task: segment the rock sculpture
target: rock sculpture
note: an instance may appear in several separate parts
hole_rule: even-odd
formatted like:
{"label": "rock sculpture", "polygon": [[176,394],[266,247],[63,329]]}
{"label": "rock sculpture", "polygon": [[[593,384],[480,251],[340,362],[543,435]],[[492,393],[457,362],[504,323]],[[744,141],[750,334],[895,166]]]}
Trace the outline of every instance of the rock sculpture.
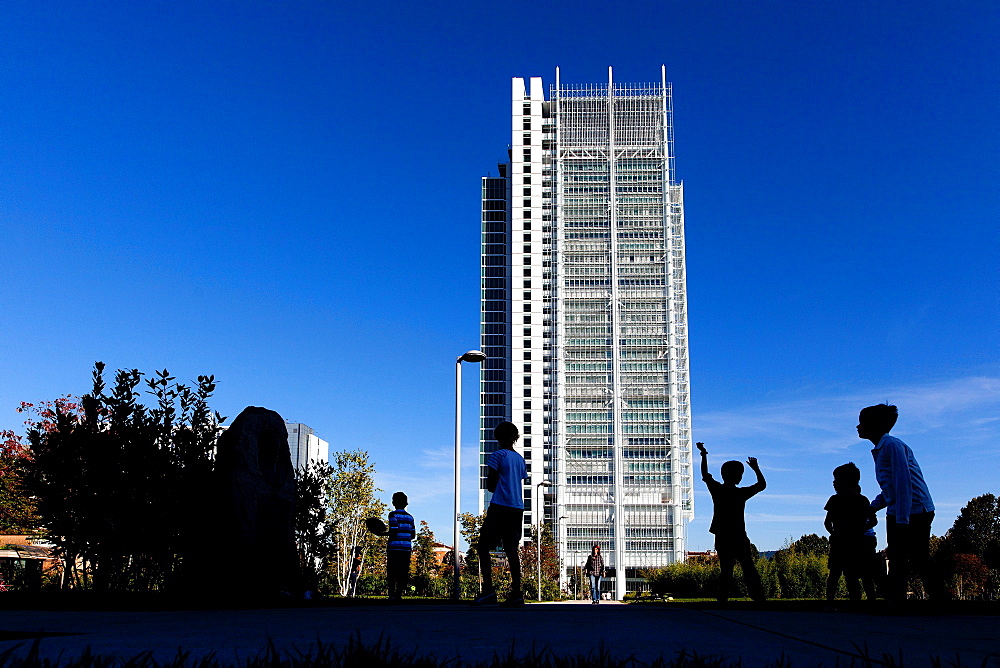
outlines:
{"label": "rock sculpture", "polygon": [[218,440],[214,474],[217,515],[216,538],[226,561],[217,571],[226,574],[226,582],[215,584],[235,594],[257,595],[298,594],[301,587],[294,532],[296,488],[284,420],[276,411],[250,405],[241,412]]}

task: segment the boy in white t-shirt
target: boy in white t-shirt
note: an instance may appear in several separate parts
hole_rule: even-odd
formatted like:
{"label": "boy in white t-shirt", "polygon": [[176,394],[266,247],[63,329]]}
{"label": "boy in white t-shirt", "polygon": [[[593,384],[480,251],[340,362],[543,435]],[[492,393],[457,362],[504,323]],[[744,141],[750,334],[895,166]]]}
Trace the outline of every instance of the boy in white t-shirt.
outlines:
{"label": "boy in white t-shirt", "polygon": [[528,477],[524,458],[514,450],[514,444],[519,438],[519,430],[512,422],[502,422],[494,429],[494,436],[500,446],[488,459],[487,489],[493,493],[476,547],[479,555],[482,584],[481,594],[473,601],[472,605],[496,605],[497,598],[492,579],[491,550],[501,543],[506,554],[511,574],[511,589],[508,599],[502,604],[506,607],[522,607],[524,603],[521,587],[521,569],[518,550],[522,531],[524,506],[523,501],[522,481]]}

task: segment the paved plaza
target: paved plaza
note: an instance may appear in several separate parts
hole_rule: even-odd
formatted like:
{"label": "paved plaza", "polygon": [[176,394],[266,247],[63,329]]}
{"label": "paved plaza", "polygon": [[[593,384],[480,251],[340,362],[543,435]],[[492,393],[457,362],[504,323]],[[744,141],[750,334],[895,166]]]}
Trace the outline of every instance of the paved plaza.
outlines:
{"label": "paved plaza", "polygon": [[77,656],[88,647],[95,653],[128,658],[150,649],[157,660],[171,659],[181,647],[196,657],[213,652],[222,662],[258,655],[270,638],[280,650],[305,650],[317,642],[343,644],[355,633],[368,643],[384,638],[407,653],[432,654],[442,659],[484,660],[513,651],[518,657],[547,648],[561,656],[584,654],[605,649],[615,658],[633,657],[646,662],[661,656],[671,658],[684,651],[742,661],[744,667],[767,665],[782,656],[793,666],[847,666],[867,649],[869,656],[902,655],[907,666],[929,665],[934,655],[950,666],[959,656],[964,666],[1000,666],[1000,618],[993,616],[953,615],[930,616],[719,609],[602,603],[569,602],[527,605],[524,609],[473,608],[443,604],[376,605],[248,610],[135,612],[7,611],[0,613],[1,651],[21,643],[16,653],[26,652],[32,641],[25,636],[37,632],[74,634],[42,638],[41,657]]}

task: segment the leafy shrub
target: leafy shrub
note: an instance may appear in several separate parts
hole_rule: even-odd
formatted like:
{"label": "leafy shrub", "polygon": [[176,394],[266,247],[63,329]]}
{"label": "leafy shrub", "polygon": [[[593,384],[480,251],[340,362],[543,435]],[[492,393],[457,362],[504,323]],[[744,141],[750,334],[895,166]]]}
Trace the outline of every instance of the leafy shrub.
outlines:
{"label": "leafy shrub", "polygon": [[363,596],[384,595],[387,590],[387,584],[386,577],[381,574],[363,574],[358,577],[355,593],[359,596]]}
{"label": "leafy shrub", "polygon": [[[825,596],[826,579],[828,575],[827,556],[822,554],[801,554],[792,549],[785,549],[778,552],[773,559],[758,558],[755,563],[767,598],[821,598]],[[652,592],[661,595],[671,595],[678,598],[697,598],[714,597],[718,595],[720,568],[717,558],[706,562],[676,563],[663,568],[643,571]],[[733,590],[728,594],[732,597],[744,597],[748,595],[738,564],[734,572]]]}
{"label": "leafy shrub", "polygon": [[813,554],[801,554],[792,550],[781,550],[774,556],[774,562],[781,598],[825,598],[826,583],[829,572],[827,555]]}
{"label": "leafy shrub", "polygon": [[674,563],[663,568],[647,570],[643,573],[650,585],[651,592],[662,596],[669,595],[679,598],[699,598],[715,596],[718,590],[719,570],[718,561],[707,563]]}

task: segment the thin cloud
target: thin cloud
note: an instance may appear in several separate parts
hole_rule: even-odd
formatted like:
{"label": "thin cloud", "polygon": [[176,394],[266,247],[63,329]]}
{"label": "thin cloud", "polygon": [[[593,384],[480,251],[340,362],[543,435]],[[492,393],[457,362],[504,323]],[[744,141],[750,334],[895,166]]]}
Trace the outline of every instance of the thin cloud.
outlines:
{"label": "thin cloud", "polygon": [[390,494],[396,491],[404,491],[407,495],[410,503],[426,503],[452,497],[453,477],[441,475],[434,476],[403,474],[390,471],[387,472],[378,472],[375,477],[377,487],[383,490],[384,494]]}
{"label": "thin cloud", "polygon": [[696,439],[708,441],[761,441],[767,450],[778,454],[789,446],[799,452],[834,453],[846,450],[857,442],[853,432],[859,408],[886,400],[897,405],[904,416],[896,432],[901,435],[922,433],[946,427],[956,433],[961,433],[980,441],[992,437],[995,443],[998,435],[993,428],[1000,416],[983,414],[1000,412],[1000,378],[970,377],[945,382],[821,395],[785,402],[773,402],[695,415]]}
{"label": "thin cloud", "polygon": [[446,469],[453,470],[454,464],[454,449],[446,447],[432,449],[426,448],[421,450],[421,456],[418,460],[418,464],[423,468],[440,469]]}
{"label": "thin cloud", "polygon": [[754,513],[747,513],[746,518],[747,522],[760,523],[822,523],[824,516],[822,513],[818,514],[804,515],[803,514],[785,515],[762,513],[758,514]]}
{"label": "thin cloud", "polygon": [[769,493],[766,497],[770,500],[791,504],[809,503],[814,504],[818,503],[822,505],[827,501],[829,495],[807,494],[797,494]]}

